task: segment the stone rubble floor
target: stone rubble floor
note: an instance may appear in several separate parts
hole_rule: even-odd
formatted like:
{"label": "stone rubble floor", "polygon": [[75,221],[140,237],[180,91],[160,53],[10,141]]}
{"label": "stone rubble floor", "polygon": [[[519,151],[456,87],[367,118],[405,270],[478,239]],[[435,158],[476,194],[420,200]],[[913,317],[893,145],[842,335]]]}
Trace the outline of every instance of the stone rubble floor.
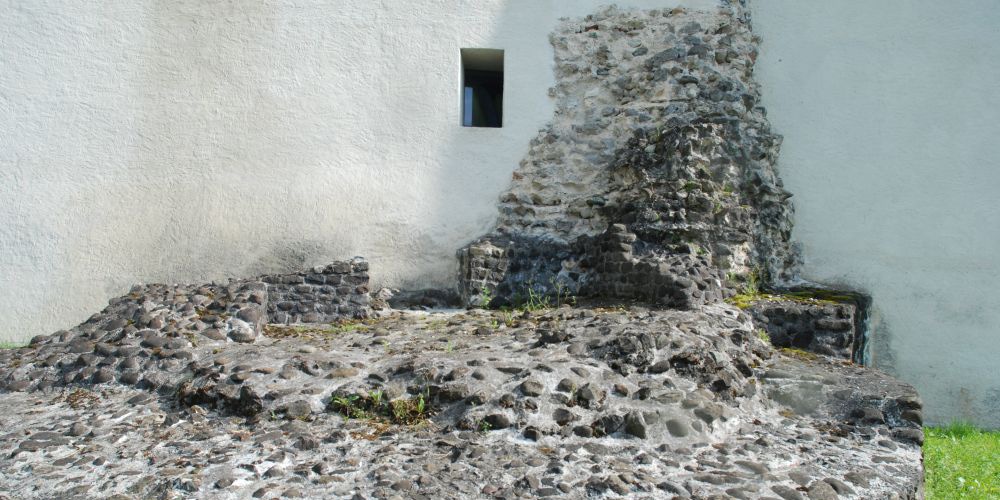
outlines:
{"label": "stone rubble floor", "polygon": [[[923,498],[919,426],[898,416],[920,404],[912,388],[876,371],[822,358],[777,352],[757,337],[747,314],[722,303],[692,311],[627,308],[564,308],[516,314],[489,311],[399,312],[360,324],[268,326],[254,344],[190,338],[186,365],[155,363],[160,350],[145,348],[137,355],[159,383],[77,382],[0,394],[0,498],[636,498],[858,499]],[[348,418],[326,407],[333,395],[366,394],[378,388],[390,399],[427,396],[429,418],[415,425],[396,425],[365,418]],[[66,338],[0,355],[0,366],[30,364],[73,342]],[[120,351],[140,342],[127,336],[118,340]]]}

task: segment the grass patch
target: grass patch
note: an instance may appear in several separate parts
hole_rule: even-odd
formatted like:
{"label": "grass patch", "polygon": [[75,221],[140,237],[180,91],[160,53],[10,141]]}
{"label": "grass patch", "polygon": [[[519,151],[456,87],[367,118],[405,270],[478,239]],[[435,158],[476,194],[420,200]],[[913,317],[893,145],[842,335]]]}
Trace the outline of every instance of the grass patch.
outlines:
{"label": "grass patch", "polygon": [[765,343],[769,345],[771,345],[771,340],[769,334],[763,329],[758,329],[757,331],[757,335],[760,340]]}
{"label": "grass patch", "polygon": [[298,324],[290,325],[268,324],[264,326],[264,335],[275,339],[296,338],[319,340],[329,339],[338,335],[369,330],[376,320],[342,320],[327,324]]}
{"label": "grass patch", "polygon": [[330,331],[334,334],[342,334],[356,332],[367,331],[370,325],[362,321],[340,321],[331,324],[332,327]]}
{"label": "grass patch", "polygon": [[761,292],[749,293],[745,292],[726,299],[726,302],[744,310],[749,308],[755,303],[762,301],[771,301],[775,302],[784,301],[789,301],[806,304],[821,304],[834,305],[854,301],[853,297],[835,292],[823,291],[810,290],[806,291],[800,291],[777,293],[769,293]]}
{"label": "grass patch", "polygon": [[787,347],[785,348],[780,348],[779,351],[789,356],[808,361],[816,360],[819,356],[817,354],[803,350],[798,348],[793,348]]}
{"label": "grass patch", "polygon": [[1000,431],[986,432],[966,423],[955,423],[945,427],[925,427],[925,442],[923,447],[926,473],[926,492],[928,500],[949,499],[977,499],[1000,498]]}
{"label": "grass patch", "polygon": [[327,409],[341,415],[346,419],[366,419],[377,423],[413,426],[424,422],[435,412],[422,394],[412,398],[402,398],[390,401],[381,390],[373,390],[366,394],[354,394],[334,395],[328,403]]}
{"label": "grass patch", "polygon": [[0,342],[0,349],[16,349],[28,346],[26,343],[16,342]]}

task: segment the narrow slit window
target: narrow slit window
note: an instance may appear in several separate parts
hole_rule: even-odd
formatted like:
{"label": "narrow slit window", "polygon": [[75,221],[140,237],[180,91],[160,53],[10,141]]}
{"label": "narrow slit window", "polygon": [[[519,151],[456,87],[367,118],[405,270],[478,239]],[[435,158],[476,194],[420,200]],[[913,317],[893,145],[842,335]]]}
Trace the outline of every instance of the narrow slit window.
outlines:
{"label": "narrow slit window", "polygon": [[502,127],[504,74],[504,51],[499,49],[461,49],[462,69],[462,125],[468,127]]}

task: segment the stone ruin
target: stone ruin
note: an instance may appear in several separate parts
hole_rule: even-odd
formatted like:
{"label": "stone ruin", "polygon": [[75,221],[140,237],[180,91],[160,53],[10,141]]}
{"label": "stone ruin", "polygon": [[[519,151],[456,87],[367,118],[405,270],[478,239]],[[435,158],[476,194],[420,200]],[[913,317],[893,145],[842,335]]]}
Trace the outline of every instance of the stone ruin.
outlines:
{"label": "stone ruin", "polygon": [[458,251],[460,273],[456,291],[370,291],[367,262],[359,258],[295,273],[209,285],[139,285],[75,328],[34,338],[26,348],[0,351],[0,453],[0,498],[501,498],[546,497],[575,498],[922,499],[922,402],[911,386],[865,366],[867,296],[825,289],[797,281],[798,252],[790,240],[792,207],[774,168],[781,138],[770,131],[752,74],[758,47],[744,5],[726,2],[716,12],[605,9],[584,19],[568,19],[550,36],[556,57],[555,117],[534,141],[500,202],[497,228]]}

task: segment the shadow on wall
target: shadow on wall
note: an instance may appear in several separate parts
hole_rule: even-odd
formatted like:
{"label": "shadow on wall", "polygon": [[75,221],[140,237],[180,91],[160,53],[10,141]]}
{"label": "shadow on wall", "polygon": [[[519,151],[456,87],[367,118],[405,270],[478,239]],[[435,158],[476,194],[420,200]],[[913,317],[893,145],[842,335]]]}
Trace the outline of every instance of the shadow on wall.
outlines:
{"label": "shadow on wall", "polygon": [[[106,29],[75,33],[80,53],[101,55],[80,59],[70,46],[54,51],[63,79],[43,89],[78,101],[79,107],[52,122],[88,122],[85,132],[68,126],[66,150],[73,151],[72,160],[38,153],[34,163],[56,165],[69,173],[52,182],[66,192],[62,206],[33,205],[47,222],[61,218],[51,244],[34,253],[49,251],[46,288],[60,291],[38,299],[4,299],[34,312],[18,315],[17,335],[26,338],[78,323],[136,282],[194,282],[273,273],[362,254],[371,261],[373,286],[421,287],[454,285],[457,249],[492,227],[497,217],[497,200],[539,129],[552,117],[553,105],[546,91],[554,82],[549,36],[561,15],[583,16],[600,6],[600,1],[526,3],[501,0],[460,0],[442,14],[439,2],[384,2],[376,8],[361,0],[336,5],[281,2],[254,4],[182,1],[111,4],[99,13],[85,8],[58,14],[45,6],[32,13],[42,24],[97,23]],[[496,130],[460,127],[460,48],[498,48],[506,50],[504,126]],[[16,276],[37,274],[41,264],[21,258]],[[47,34],[24,44],[26,52],[53,43]],[[658,0],[633,0],[622,6],[663,7]],[[45,309],[59,311],[42,322],[29,321]],[[14,144],[17,154],[35,153],[28,142]],[[39,72],[38,64],[17,62],[14,69]],[[25,248],[39,244],[37,235],[29,233]],[[715,0],[696,0],[687,3],[715,5]],[[51,136],[28,137],[44,143]],[[47,194],[44,185],[33,196]]]}

